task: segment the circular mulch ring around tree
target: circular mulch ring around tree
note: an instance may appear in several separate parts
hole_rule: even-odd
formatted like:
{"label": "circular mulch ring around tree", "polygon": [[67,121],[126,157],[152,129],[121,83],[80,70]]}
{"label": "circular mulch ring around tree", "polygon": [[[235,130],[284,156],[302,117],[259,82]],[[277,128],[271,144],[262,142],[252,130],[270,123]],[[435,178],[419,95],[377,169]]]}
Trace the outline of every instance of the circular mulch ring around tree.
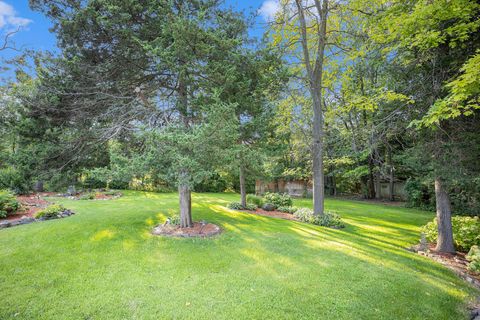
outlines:
{"label": "circular mulch ring around tree", "polygon": [[174,225],[167,223],[157,226],[153,229],[152,234],[157,235],[173,237],[187,237],[185,238],[194,237],[202,237],[202,238],[215,236],[221,233],[221,228],[215,224],[209,223],[203,221],[201,222],[194,222],[193,227],[181,228],[180,226]]}

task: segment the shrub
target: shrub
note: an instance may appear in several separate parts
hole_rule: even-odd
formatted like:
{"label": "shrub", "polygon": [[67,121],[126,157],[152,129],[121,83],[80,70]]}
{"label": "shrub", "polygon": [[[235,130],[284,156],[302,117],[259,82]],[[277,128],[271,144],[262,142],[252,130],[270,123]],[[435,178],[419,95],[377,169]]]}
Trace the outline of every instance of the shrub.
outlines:
{"label": "shrub", "polygon": [[237,202],[233,202],[231,203],[230,203],[226,206],[230,209],[237,210],[241,210],[243,209],[243,205],[242,207],[241,203]]}
{"label": "shrub", "polygon": [[173,215],[168,218],[168,222],[172,225],[179,226],[181,222],[180,214],[178,213],[174,213]]}
{"label": "shrub", "polygon": [[263,210],[268,211],[272,211],[276,209],[276,206],[274,204],[270,203],[265,203],[262,207]]}
{"label": "shrub", "polygon": [[79,197],[79,200],[91,200],[95,199],[95,193],[91,192],[89,193],[84,194]]}
{"label": "shrub", "polygon": [[431,211],[435,209],[435,198],[431,187],[417,180],[409,179],[406,183],[404,189],[406,194],[407,200],[407,206],[412,207],[416,207]]}
{"label": "shrub", "polygon": [[467,266],[469,270],[476,272],[480,272],[480,247],[476,245],[472,246],[469,252],[466,257],[469,262],[468,266]]}
{"label": "shrub", "polygon": [[291,206],[286,206],[284,207],[282,206],[277,208],[278,211],[292,214],[296,212],[298,209],[297,207]]}
{"label": "shrub", "polygon": [[324,216],[318,216],[314,215],[313,210],[308,208],[301,208],[294,212],[294,216],[301,221],[327,227],[336,228],[341,228],[345,227],[345,225],[338,214],[331,212],[324,212]]}
{"label": "shrub", "polygon": [[249,210],[253,211],[257,209],[257,206],[253,204],[247,204],[244,208],[241,203],[237,202],[232,202],[227,205],[228,208],[235,210]]}
{"label": "shrub", "polygon": [[256,205],[257,207],[261,207],[264,203],[263,199],[262,198],[252,194],[248,194],[247,197],[247,203],[250,203]]}
{"label": "shrub", "polygon": [[274,205],[276,206],[274,207],[285,207],[292,206],[293,202],[292,198],[287,194],[285,193],[270,193],[268,192],[264,194],[264,199],[266,203],[270,203]]}
{"label": "shrub", "polygon": [[20,208],[20,204],[17,200],[15,196],[11,191],[7,190],[0,190],[0,218],[5,218],[7,215],[12,213],[16,211]]}
{"label": "shrub", "polygon": [[107,183],[101,179],[95,177],[93,173],[90,173],[85,179],[83,182],[83,187],[87,189],[92,189],[105,188],[107,185]]}
{"label": "shrub", "polygon": [[[474,245],[480,245],[480,221],[479,217],[458,216],[454,216],[452,219],[452,226],[454,242],[456,247],[459,251],[466,252]],[[436,242],[438,235],[437,223],[436,218],[434,220],[428,223],[422,228],[422,232],[424,232],[428,241],[432,242]]]}
{"label": "shrub", "polygon": [[26,178],[25,174],[23,174],[18,170],[10,167],[0,168],[0,189],[10,189],[15,191],[15,192],[20,194],[28,192],[31,188],[30,181]]}
{"label": "shrub", "polygon": [[197,192],[224,192],[228,185],[228,183],[224,177],[217,173],[213,173],[213,174],[194,186],[194,190]]}
{"label": "shrub", "polygon": [[114,189],[121,190],[128,189],[129,187],[129,182],[127,181],[116,180],[112,180],[109,184],[109,188]]}
{"label": "shrub", "polygon": [[308,208],[299,208],[294,214],[295,217],[299,220],[303,222],[312,223],[314,222],[314,218],[313,210]]}
{"label": "shrub", "polygon": [[65,211],[66,211],[66,208],[64,206],[57,204],[53,204],[55,205],[51,205],[44,209],[37,212],[35,216],[37,219],[44,217],[45,218],[50,218],[55,217]]}
{"label": "shrub", "polygon": [[345,225],[338,214],[331,212],[324,212],[324,216],[316,216],[315,219],[314,224],[327,227],[334,228],[343,228],[346,226]]}

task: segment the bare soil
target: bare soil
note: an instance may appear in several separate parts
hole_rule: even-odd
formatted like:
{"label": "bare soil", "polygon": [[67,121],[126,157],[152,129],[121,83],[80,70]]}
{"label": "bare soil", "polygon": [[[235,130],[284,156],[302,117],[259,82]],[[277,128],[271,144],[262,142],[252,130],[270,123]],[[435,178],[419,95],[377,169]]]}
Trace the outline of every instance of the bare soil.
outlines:
{"label": "bare soil", "polygon": [[189,228],[182,228],[178,226],[167,223],[159,225],[153,229],[152,234],[156,235],[160,235],[174,237],[210,237],[221,233],[221,228],[215,224],[204,222],[194,222],[193,227]]}

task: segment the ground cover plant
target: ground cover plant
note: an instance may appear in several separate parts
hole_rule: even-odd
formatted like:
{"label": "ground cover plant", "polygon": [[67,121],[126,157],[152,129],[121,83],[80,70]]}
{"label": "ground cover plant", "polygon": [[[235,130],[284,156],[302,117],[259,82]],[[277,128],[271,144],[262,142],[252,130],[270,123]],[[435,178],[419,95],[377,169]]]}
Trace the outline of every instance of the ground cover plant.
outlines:
{"label": "ground cover plant", "polygon": [[[53,220],[0,231],[0,319],[161,319],[165,318],[198,319],[247,319],[260,318],[327,319],[466,319],[466,302],[479,293],[439,264],[403,249],[418,241],[420,227],[431,220],[433,214],[411,209],[358,202],[326,199],[326,209],[340,213],[346,225],[345,229],[337,230],[294,221],[271,218],[228,209],[225,205],[239,198],[234,194],[194,194],[195,203],[193,209],[199,220],[206,220],[221,226],[223,233],[212,239],[181,239],[153,236],[150,232],[154,226],[165,221],[178,206],[178,196],[174,194],[161,194],[126,191],[124,197],[110,201],[76,201],[58,197],[55,201],[75,211],[76,215],[66,219]],[[312,207],[309,199],[293,200],[296,207]]]}
{"label": "ground cover plant", "polygon": [[472,246],[467,256],[467,257],[468,262],[469,260],[468,269],[474,272],[480,273],[480,247],[476,245]]}
{"label": "ground cover plant", "polygon": [[35,218],[39,219],[42,218],[47,218],[45,219],[57,217],[59,215],[63,212],[67,210],[63,205],[57,204],[52,204],[46,208],[39,211],[35,214]]}

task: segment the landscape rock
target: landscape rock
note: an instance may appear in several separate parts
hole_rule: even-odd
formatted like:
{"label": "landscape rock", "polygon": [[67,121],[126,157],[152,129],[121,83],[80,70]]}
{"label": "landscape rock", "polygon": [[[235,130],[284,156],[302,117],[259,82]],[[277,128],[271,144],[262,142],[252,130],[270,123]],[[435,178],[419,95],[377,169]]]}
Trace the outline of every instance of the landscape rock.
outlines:
{"label": "landscape rock", "polygon": [[475,309],[471,311],[471,314],[470,319],[475,320],[479,320],[480,314],[480,309]]}
{"label": "landscape rock", "polygon": [[27,217],[23,218],[23,216],[20,220],[21,224],[26,224],[31,223],[35,221],[35,219],[31,217]]}
{"label": "landscape rock", "polygon": [[5,228],[11,227],[10,226],[10,222],[8,221],[4,221],[6,222],[0,222],[0,229]]}
{"label": "landscape rock", "polygon": [[263,210],[268,211],[273,211],[275,210],[275,206],[274,205],[270,203],[267,203],[263,205],[262,208]]}
{"label": "landscape rock", "polygon": [[72,196],[76,195],[76,189],[74,185],[72,185],[68,187],[67,190],[67,195]]}
{"label": "landscape rock", "polygon": [[40,180],[36,182],[33,188],[34,191],[37,192],[43,192],[44,190],[44,186],[43,181]]}

